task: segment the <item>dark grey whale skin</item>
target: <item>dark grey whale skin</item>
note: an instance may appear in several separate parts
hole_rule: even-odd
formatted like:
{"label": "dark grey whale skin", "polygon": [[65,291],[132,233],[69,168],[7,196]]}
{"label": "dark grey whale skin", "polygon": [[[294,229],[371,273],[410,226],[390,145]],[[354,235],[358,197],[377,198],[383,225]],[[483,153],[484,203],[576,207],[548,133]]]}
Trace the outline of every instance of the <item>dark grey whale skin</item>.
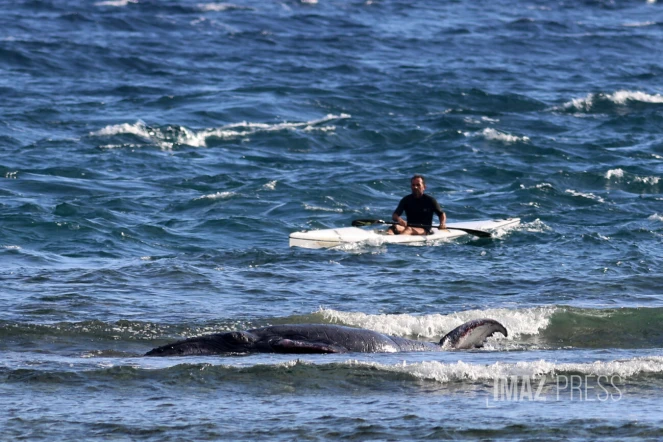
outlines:
{"label": "dark grey whale skin", "polygon": [[477,319],[463,324],[447,334],[437,343],[413,340],[387,335],[370,330],[330,324],[300,324],[271,326],[248,330],[206,335],[183,340],[152,349],[144,356],[195,356],[234,353],[287,353],[298,354],[359,352],[364,353],[438,351],[477,348],[482,346],[486,338],[498,332],[507,337],[507,330],[503,325],[493,319]]}

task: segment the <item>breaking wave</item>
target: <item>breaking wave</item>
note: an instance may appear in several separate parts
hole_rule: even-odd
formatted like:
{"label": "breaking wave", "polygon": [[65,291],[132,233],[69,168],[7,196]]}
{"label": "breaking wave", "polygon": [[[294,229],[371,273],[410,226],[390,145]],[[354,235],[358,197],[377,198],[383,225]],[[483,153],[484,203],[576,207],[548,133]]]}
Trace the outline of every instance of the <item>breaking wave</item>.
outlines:
{"label": "breaking wave", "polygon": [[[127,123],[112,125],[90,133],[94,137],[111,137],[123,135],[132,135],[161,148],[167,150],[179,145],[185,145],[195,147],[207,147],[208,140],[212,138],[227,139],[242,138],[262,132],[282,131],[287,130],[309,132],[315,131],[328,132],[335,130],[335,126],[326,124],[332,121],[350,118],[348,114],[334,115],[330,114],[322,118],[304,122],[285,122],[272,124],[244,122],[231,124],[219,127],[200,130],[194,130],[181,126],[174,125],[160,126],[151,126],[142,121],[131,124]],[[101,146],[105,148],[127,147],[123,144],[109,144]]]}

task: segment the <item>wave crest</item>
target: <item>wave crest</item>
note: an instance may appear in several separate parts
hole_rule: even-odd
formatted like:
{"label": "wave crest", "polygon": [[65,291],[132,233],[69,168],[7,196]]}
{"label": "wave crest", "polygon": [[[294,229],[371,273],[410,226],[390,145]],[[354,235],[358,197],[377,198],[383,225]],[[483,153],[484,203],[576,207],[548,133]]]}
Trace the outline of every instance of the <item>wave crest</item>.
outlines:
{"label": "wave crest", "polygon": [[[216,128],[212,128],[195,131],[182,126],[170,125],[164,127],[150,126],[140,120],[133,124],[126,123],[115,125],[111,125],[90,133],[90,136],[99,137],[111,137],[121,135],[132,135],[140,138],[165,150],[169,150],[178,145],[186,145],[194,147],[207,147],[207,141],[211,138],[232,139],[241,138],[263,132],[269,132],[287,130],[310,132],[316,131],[325,132],[335,132],[336,126],[325,124],[331,121],[350,118],[348,114],[333,115],[329,114],[322,118],[304,122],[285,122],[272,124],[244,122],[230,124]],[[105,148],[117,147],[117,145],[104,145]]]}
{"label": "wave crest", "polygon": [[637,91],[620,90],[611,94],[601,93],[591,93],[584,97],[573,99],[569,102],[563,104],[560,109],[567,110],[574,110],[582,112],[600,111],[604,104],[624,106],[631,102],[635,102],[655,104],[663,104],[663,95],[659,94],[649,94],[645,92]]}
{"label": "wave crest", "polygon": [[456,327],[466,322],[474,319],[487,318],[495,319],[504,325],[509,332],[509,340],[524,334],[530,335],[535,334],[547,327],[551,316],[556,311],[556,307],[537,307],[521,310],[497,309],[471,310],[445,315],[438,314],[417,316],[407,314],[397,315],[384,314],[380,315],[372,315],[356,312],[345,312],[323,308],[319,312],[325,320],[334,323],[340,323],[351,326],[366,328],[390,335],[409,336],[436,340]]}
{"label": "wave crest", "polygon": [[482,130],[474,133],[466,132],[463,134],[467,137],[481,137],[487,140],[492,141],[498,141],[509,144],[520,142],[528,142],[530,139],[526,136],[517,136],[502,132],[492,128],[486,128]]}

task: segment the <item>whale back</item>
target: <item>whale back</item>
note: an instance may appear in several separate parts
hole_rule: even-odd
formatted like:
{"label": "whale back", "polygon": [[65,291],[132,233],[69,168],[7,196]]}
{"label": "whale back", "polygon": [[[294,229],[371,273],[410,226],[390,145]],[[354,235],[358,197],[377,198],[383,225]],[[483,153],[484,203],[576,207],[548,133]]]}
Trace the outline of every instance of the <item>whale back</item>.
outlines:
{"label": "whale back", "polygon": [[155,348],[144,354],[147,356],[194,356],[213,355],[223,353],[245,353],[253,351],[257,338],[256,336],[250,333],[242,331],[236,331],[232,332],[213,334],[197,337],[187,339]]}
{"label": "whale back", "polygon": [[358,352],[368,353],[408,351],[436,351],[450,349],[467,349],[481,347],[487,338],[498,332],[507,337],[507,330],[503,325],[493,319],[478,319],[463,324],[450,332],[441,339],[439,344],[412,340],[400,337],[390,336],[370,330],[330,324],[302,324],[269,326],[245,331],[237,331],[199,336],[164,345],[147,352],[145,356],[187,356],[259,352],[276,353],[335,353]]}
{"label": "whale back", "polygon": [[289,324],[272,326],[249,330],[253,334],[259,337],[259,345],[263,351],[269,351],[295,353],[330,353],[363,352],[371,353],[378,352],[391,352],[400,351],[399,347],[389,336],[370,330],[331,324]]}
{"label": "whale back", "polygon": [[506,329],[503,325],[496,321],[491,319],[477,319],[465,323],[446,334],[440,341],[439,345],[446,349],[465,349],[478,348],[482,347],[486,339],[496,333],[501,333],[506,337],[508,334]]}

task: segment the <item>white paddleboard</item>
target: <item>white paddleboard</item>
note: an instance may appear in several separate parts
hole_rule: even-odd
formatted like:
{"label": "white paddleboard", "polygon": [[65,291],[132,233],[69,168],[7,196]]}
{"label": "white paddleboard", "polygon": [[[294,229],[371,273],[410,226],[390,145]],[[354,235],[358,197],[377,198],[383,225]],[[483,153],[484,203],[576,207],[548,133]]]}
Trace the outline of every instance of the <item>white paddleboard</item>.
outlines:
{"label": "white paddleboard", "polygon": [[[291,233],[289,237],[289,247],[299,247],[313,249],[337,247],[343,245],[360,243],[379,244],[422,244],[431,243],[441,240],[447,240],[468,234],[459,230],[443,230],[433,229],[433,235],[385,235],[384,230],[370,229],[364,229],[357,227],[344,227],[335,229],[325,229],[305,231]],[[448,223],[447,227],[463,228],[493,232],[499,229],[517,226],[520,222],[520,218],[509,218],[507,219],[474,221],[468,222]]]}

